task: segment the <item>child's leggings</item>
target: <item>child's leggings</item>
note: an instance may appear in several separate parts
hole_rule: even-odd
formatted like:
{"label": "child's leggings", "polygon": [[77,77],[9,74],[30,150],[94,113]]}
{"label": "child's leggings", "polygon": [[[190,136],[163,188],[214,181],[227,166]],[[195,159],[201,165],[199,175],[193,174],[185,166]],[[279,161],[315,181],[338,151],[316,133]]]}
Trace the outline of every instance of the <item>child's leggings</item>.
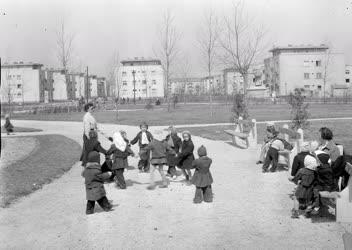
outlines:
{"label": "child's leggings", "polygon": [[263,170],[268,170],[271,162],[272,164],[272,166],[271,171],[275,171],[277,167],[278,161],[278,150],[272,147],[270,147],[267,153],[263,166]]}
{"label": "child's leggings", "polygon": [[156,168],[157,168],[162,178],[162,181],[163,185],[167,185],[167,182],[165,174],[163,170],[163,164],[158,164],[160,165],[151,165],[150,174],[150,185],[153,186],[155,185],[155,173],[154,173]]}

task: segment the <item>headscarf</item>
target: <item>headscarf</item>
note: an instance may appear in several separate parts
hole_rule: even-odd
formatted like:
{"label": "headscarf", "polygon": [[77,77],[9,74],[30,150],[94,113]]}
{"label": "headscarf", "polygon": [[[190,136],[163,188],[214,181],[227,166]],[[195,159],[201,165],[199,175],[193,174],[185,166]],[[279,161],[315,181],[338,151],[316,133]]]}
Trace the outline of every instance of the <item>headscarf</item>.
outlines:
{"label": "headscarf", "polygon": [[113,142],[118,149],[123,152],[126,150],[127,144],[123,137],[122,138],[121,132],[115,132],[113,135]]}
{"label": "headscarf", "polygon": [[309,152],[310,150],[310,143],[308,142],[303,142],[301,146],[301,152]]}
{"label": "headscarf", "polygon": [[187,130],[186,130],[182,132],[182,135],[183,137],[186,133],[188,135],[190,140],[191,140],[191,133]]}
{"label": "headscarf", "polygon": [[317,150],[319,146],[319,143],[316,141],[311,141],[310,144],[310,152],[313,152]]}
{"label": "headscarf", "polygon": [[316,170],[318,166],[318,164],[316,158],[310,155],[307,155],[304,159],[304,164],[305,168],[315,171],[316,171]]}
{"label": "headscarf", "polygon": [[197,152],[198,152],[199,157],[206,156],[207,155],[207,151],[205,147],[206,146],[201,145],[203,146],[199,147]]}

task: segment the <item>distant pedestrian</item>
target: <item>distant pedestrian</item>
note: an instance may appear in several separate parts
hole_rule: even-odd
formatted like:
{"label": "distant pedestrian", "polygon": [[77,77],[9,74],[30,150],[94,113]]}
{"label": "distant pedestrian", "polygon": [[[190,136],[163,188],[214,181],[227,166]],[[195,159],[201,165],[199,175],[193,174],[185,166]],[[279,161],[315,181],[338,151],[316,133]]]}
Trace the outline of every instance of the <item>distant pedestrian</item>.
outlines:
{"label": "distant pedestrian", "polygon": [[141,173],[142,172],[149,172],[150,162],[150,150],[147,149],[148,144],[152,141],[153,137],[151,133],[148,130],[148,126],[144,121],[140,126],[140,131],[136,136],[131,142],[132,146],[138,142],[139,146],[139,151],[140,159],[138,163],[138,167]]}
{"label": "distant pedestrian", "polygon": [[191,139],[191,135],[189,131],[185,131],[182,133],[183,141],[181,147],[181,151],[178,155],[178,167],[181,168],[187,182],[191,180],[192,176],[191,170],[193,167],[192,168],[192,163],[195,158],[193,153],[194,149],[194,145]]}
{"label": "distant pedestrian", "polygon": [[168,129],[168,134],[165,139],[168,144],[174,151],[175,152],[168,152],[167,154],[167,158],[168,172],[167,170],[168,175],[172,178],[176,178],[176,171],[177,159],[177,155],[179,152],[182,144],[182,140],[181,139],[177,134],[176,128],[174,126],[170,126]]}
{"label": "distant pedestrian", "polygon": [[10,118],[9,114],[6,114],[5,117],[5,122],[4,127],[7,133],[7,135],[11,135],[9,134],[14,132],[14,127],[11,122],[10,119]]}
{"label": "distant pedestrian", "polygon": [[210,167],[212,163],[212,159],[207,156],[207,152],[206,148],[202,145],[198,150],[198,154],[199,158],[193,161],[192,165],[195,169],[195,171],[193,177],[191,181],[196,187],[196,190],[194,199],[194,203],[200,203],[203,201],[208,202],[212,202],[213,200],[213,196],[211,184],[213,183],[213,179],[210,171]]}
{"label": "distant pedestrian", "polygon": [[110,176],[109,172],[105,173],[102,173],[100,163],[100,157],[98,152],[89,152],[87,166],[82,173],[82,175],[85,179],[86,197],[87,201],[86,210],[86,214],[93,214],[94,212],[95,202],[97,201],[99,205],[103,208],[104,211],[108,211],[112,210],[112,206],[109,202],[106,196],[106,192],[104,186],[104,181],[109,180]]}

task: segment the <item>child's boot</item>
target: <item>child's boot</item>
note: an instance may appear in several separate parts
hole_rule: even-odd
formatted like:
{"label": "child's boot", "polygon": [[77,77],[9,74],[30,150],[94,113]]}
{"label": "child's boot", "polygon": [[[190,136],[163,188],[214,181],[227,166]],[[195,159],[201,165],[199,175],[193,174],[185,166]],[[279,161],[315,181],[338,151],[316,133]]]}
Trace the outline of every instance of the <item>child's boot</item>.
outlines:
{"label": "child's boot", "polygon": [[198,187],[196,187],[195,198],[194,196],[193,202],[197,204],[202,202],[203,200],[203,193],[202,188]]}
{"label": "child's boot", "polygon": [[207,202],[212,202],[213,200],[213,195],[211,186],[206,186],[208,187],[202,188],[204,190],[202,190],[204,193],[204,201]]}
{"label": "child's boot", "polygon": [[94,214],[95,201],[87,201],[86,212],[87,215],[92,214]]}

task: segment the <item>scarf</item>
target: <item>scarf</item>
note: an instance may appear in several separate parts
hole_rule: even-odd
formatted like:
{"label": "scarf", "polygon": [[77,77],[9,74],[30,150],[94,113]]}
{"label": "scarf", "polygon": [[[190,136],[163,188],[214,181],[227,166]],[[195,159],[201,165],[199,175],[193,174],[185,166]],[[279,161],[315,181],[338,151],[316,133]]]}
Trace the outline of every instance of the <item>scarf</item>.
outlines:
{"label": "scarf", "polygon": [[120,132],[115,132],[113,135],[113,143],[115,144],[116,148],[123,152],[126,150],[127,144],[123,137],[122,136]]}
{"label": "scarf", "polygon": [[141,137],[141,143],[142,145],[147,144],[149,144],[149,142],[146,132],[142,132]]}

